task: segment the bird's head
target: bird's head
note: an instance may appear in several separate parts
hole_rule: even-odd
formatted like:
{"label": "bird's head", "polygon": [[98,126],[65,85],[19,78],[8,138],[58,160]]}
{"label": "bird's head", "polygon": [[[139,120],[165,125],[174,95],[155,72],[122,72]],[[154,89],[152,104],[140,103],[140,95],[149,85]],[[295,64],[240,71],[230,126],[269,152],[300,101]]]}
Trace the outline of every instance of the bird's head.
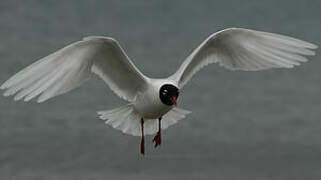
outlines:
{"label": "bird's head", "polygon": [[162,85],[159,92],[159,96],[163,104],[170,106],[174,105],[177,106],[177,99],[179,95],[179,89],[175,86],[171,84],[165,84],[163,85]]}

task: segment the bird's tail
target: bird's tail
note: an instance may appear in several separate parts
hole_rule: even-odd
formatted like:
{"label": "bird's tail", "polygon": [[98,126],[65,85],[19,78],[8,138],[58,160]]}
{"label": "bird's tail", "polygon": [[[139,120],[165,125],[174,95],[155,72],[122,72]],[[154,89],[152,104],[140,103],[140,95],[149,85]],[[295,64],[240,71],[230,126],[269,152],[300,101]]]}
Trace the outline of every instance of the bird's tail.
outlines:
{"label": "bird's tail", "polygon": [[[135,136],[141,136],[141,130],[140,121],[141,117],[139,115],[135,110],[131,103],[126,105],[115,109],[110,110],[106,110],[97,112],[100,119],[105,120],[107,124],[117,129],[122,131],[123,133],[128,134]],[[174,107],[174,108],[164,115],[161,122],[162,124],[162,129],[165,129],[174,124],[178,121],[186,117],[186,115],[190,113],[190,111],[185,110]],[[154,119],[145,119],[144,126],[144,134],[149,135],[155,134],[158,130],[158,122]]]}

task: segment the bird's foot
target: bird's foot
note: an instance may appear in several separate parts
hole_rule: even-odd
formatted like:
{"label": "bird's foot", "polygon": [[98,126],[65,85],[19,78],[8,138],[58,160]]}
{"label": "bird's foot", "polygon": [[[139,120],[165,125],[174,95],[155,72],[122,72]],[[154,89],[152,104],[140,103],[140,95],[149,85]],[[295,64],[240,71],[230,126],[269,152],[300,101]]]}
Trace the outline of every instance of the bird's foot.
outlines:
{"label": "bird's foot", "polygon": [[159,132],[158,131],[153,140],[154,144],[155,143],[154,147],[156,148],[157,146],[161,145],[161,133]]}

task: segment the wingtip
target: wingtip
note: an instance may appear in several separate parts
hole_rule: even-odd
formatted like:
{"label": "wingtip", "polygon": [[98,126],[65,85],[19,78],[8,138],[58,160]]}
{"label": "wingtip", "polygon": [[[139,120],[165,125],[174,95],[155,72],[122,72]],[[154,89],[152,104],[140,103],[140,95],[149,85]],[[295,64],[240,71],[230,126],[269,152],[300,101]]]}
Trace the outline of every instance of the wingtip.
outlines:
{"label": "wingtip", "polygon": [[3,96],[7,97],[13,95],[11,91],[8,91],[11,89],[6,90],[3,94]]}
{"label": "wingtip", "polygon": [[318,45],[311,43],[310,42],[311,46],[311,49],[318,49],[320,47]]}
{"label": "wingtip", "polygon": [[303,40],[299,40],[303,42],[302,43],[301,45],[306,48],[312,50],[318,49],[319,46],[313,43],[308,42]]}
{"label": "wingtip", "polygon": [[38,103],[42,103],[46,101],[52,97],[45,96],[41,96],[43,95],[39,96],[36,102]]}
{"label": "wingtip", "polygon": [[318,48],[318,45],[311,43],[307,41],[294,38],[290,37],[289,36],[289,40],[290,38],[295,40],[297,44],[297,46],[298,46],[308,49],[313,50]]}
{"label": "wingtip", "polygon": [[14,76],[10,78],[3,83],[0,87],[0,89],[7,89],[12,87],[14,83],[13,78],[16,76]]}
{"label": "wingtip", "polygon": [[38,98],[36,102],[38,103],[42,103],[42,102],[46,101],[46,99],[40,98]]}
{"label": "wingtip", "polygon": [[311,48],[307,49],[309,48],[305,48],[305,54],[303,55],[308,56],[315,56],[316,55],[316,51],[315,53],[314,49]]}
{"label": "wingtip", "polygon": [[16,96],[12,99],[14,99],[14,101],[18,101],[22,98],[20,98]]}
{"label": "wingtip", "polygon": [[1,88],[3,90],[7,88],[6,85],[6,83],[4,83],[0,86],[0,90]]}
{"label": "wingtip", "polygon": [[29,102],[31,100],[27,99],[22,100],[25,102]]}

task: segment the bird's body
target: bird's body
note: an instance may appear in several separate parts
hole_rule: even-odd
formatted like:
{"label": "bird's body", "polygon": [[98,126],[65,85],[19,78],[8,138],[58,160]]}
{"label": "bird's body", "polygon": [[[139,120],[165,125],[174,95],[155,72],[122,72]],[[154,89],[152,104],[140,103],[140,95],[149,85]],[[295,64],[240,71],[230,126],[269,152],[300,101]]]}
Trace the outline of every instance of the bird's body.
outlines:
{"label": "bird's body", "polygon": [[77,87],[90,77],[91,72],[97,75],[120,97],[128,101],[128,104],[115,109],[98,112],[100,118],[106,120],[106,124],[120,130],[124,133],[142,137],[141,144],[141,153],[144,153],[144,135],[157,133],[153,140],[156,146],[161,145],[161,129],[165,129],[186,116],[190,112],[176,107],[176,101],[179,95],[179,91],[191,78],[195,73],[208,64],[217,63],[231,70],[255,71],[273,68],[291,68],[309,60],[305,57],[316,54],[310,49],[317,49],[316,45],[300,40],[286,36],[270,33],[239,28],[229,28],[210,35],[205,41],[190,54],[176,72],[167,78],[161,79],[155,79],[147,77],[137,69],[116,40],[108,37],[101,37],[97,36],[87,37],[82,40],[65,47],[52,54],[37,61],[7,80],[0,88],[5,90],[4,96],[15,95],[14,99],[28,101],[38,96],[37,102],[43,102],[51,98],[67,92]]}
{"label": "bird's body", "polygon": [[163,84],[172,84],[176,87],[178,85],[174,82],[167,79],[150,79],[149,81],[148,79],[148,84],[144,91],[140,92],[137,93],[137,96],[133,104],[134,109],[143,117],[147,119],[156,119],[163,116],[165,114],[174,107],[170,106],[169,106],[162,103],[159,97],[159,90]]}

